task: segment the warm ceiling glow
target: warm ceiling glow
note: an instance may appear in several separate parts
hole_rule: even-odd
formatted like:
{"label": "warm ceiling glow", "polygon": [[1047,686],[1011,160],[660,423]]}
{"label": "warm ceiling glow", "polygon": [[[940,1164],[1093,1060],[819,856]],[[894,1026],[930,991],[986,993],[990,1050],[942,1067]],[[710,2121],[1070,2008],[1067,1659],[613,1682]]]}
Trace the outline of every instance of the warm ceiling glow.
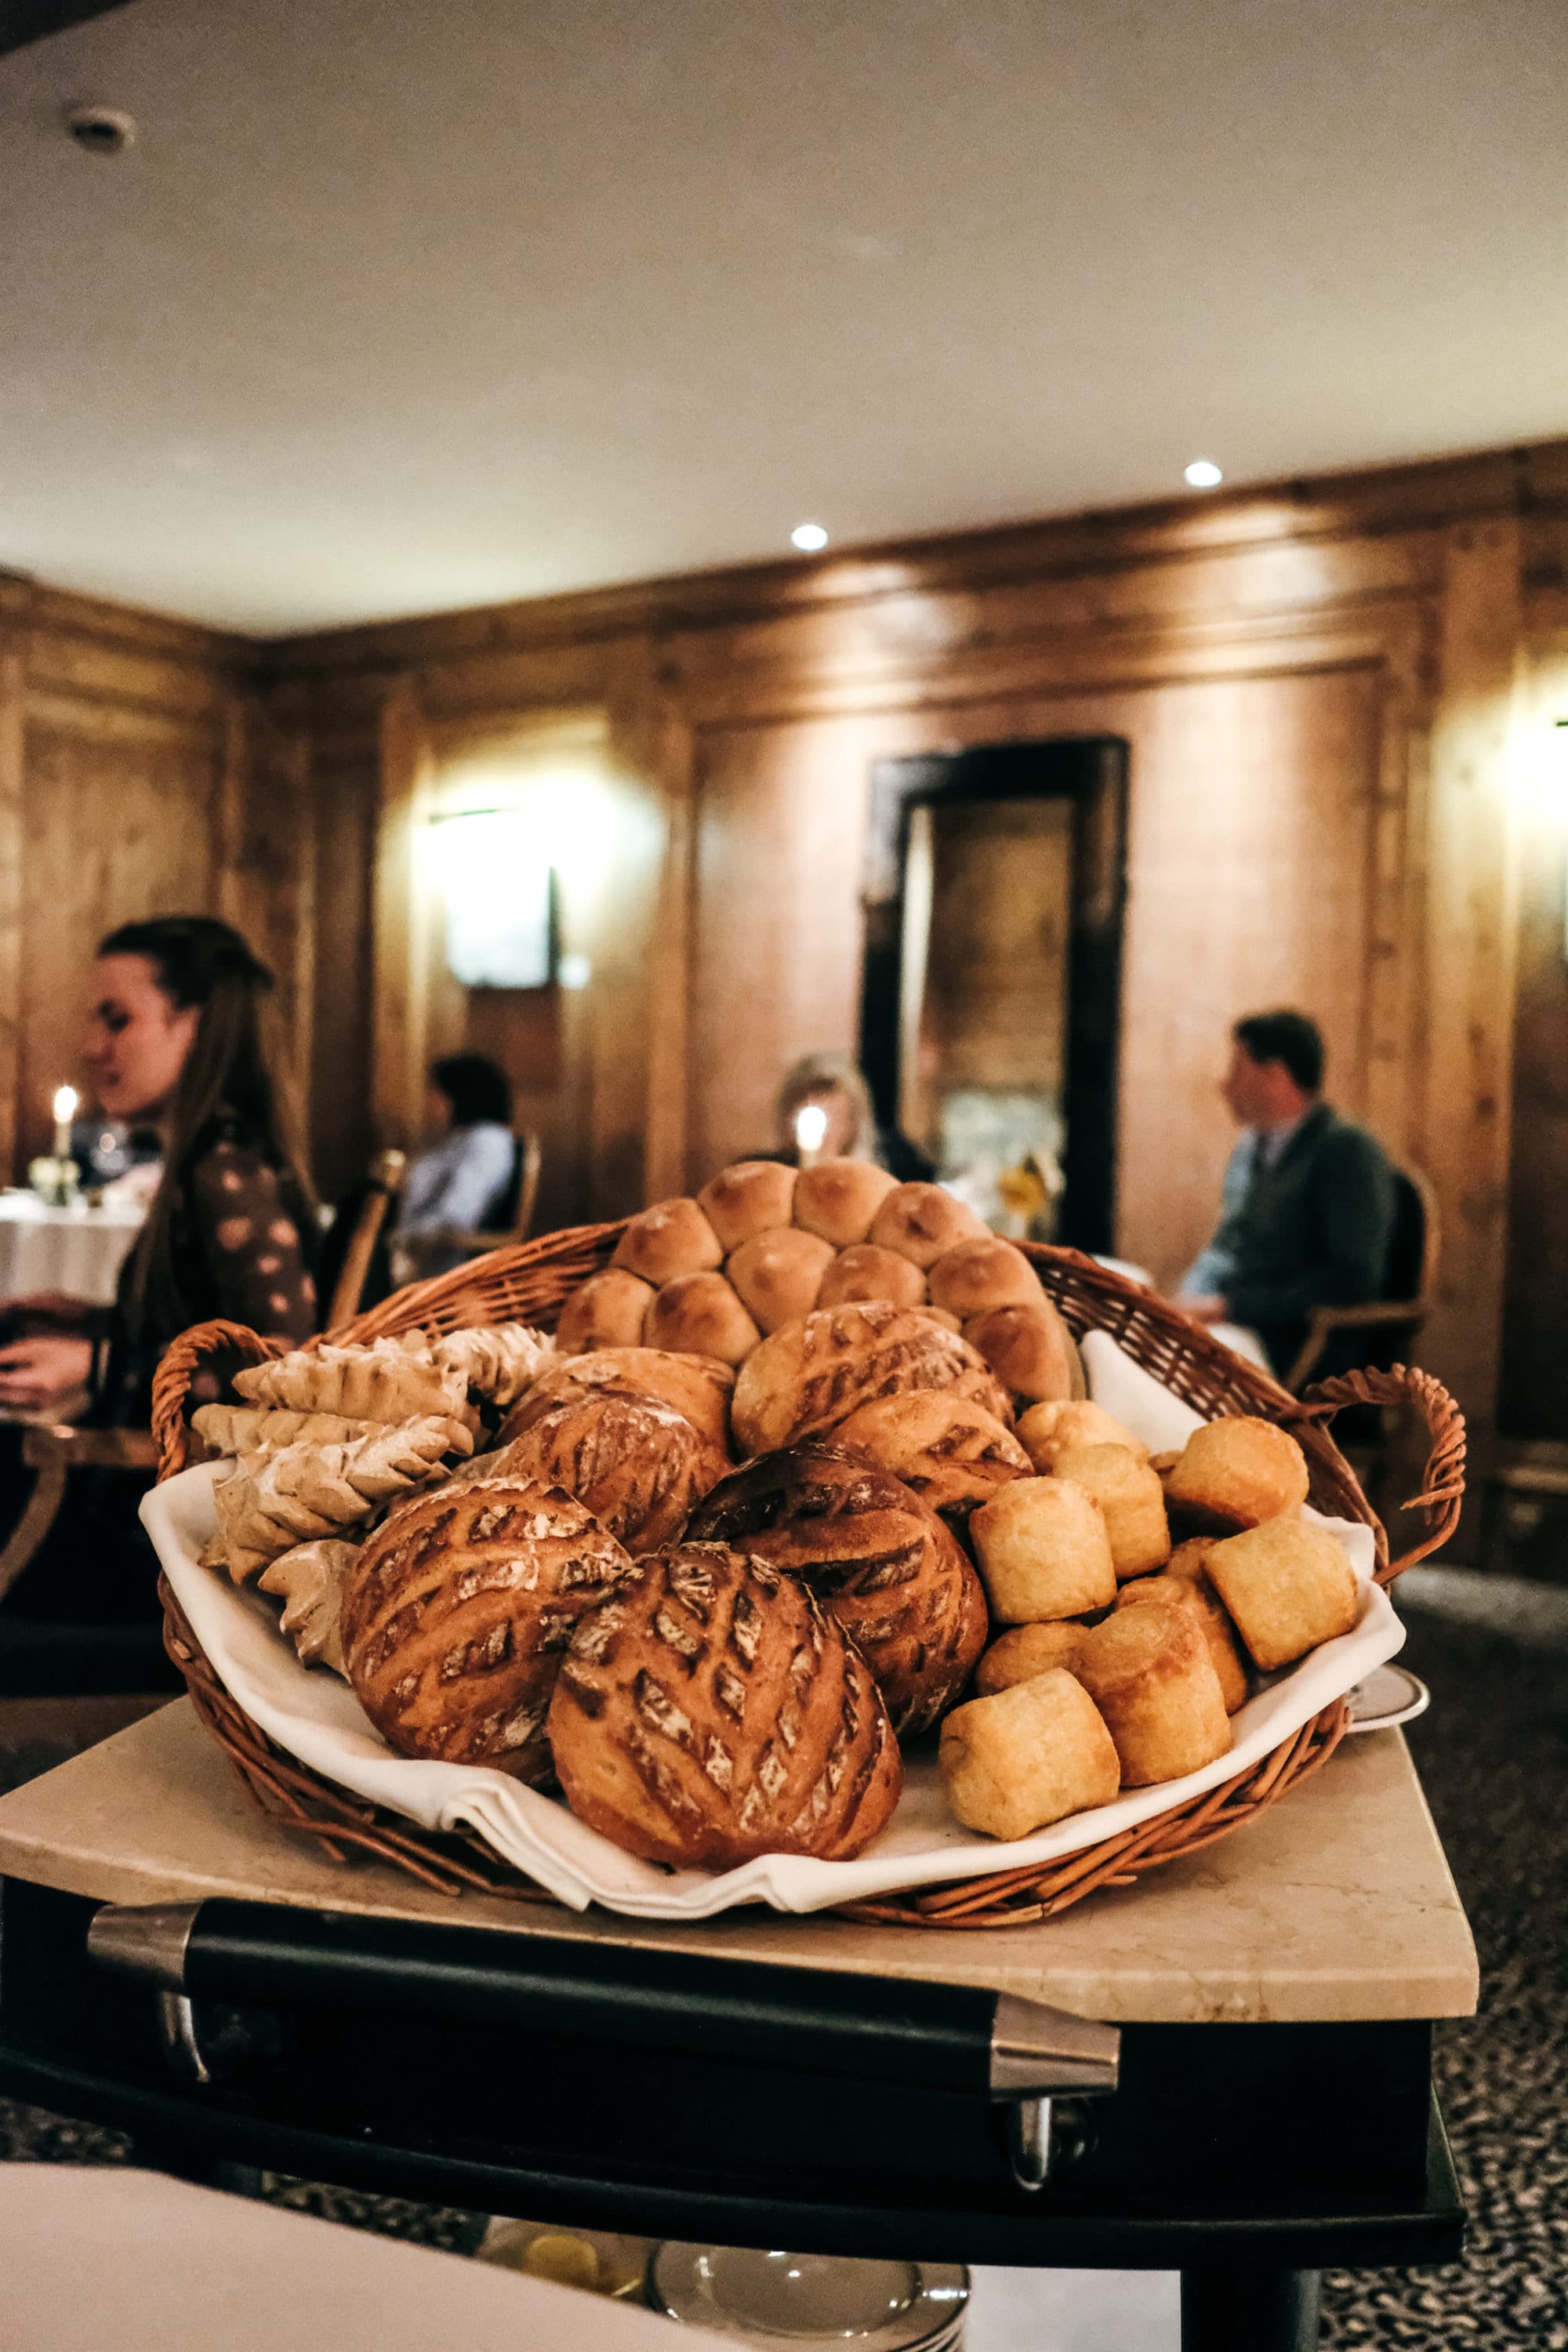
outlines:
{"label": "warm ceiling glow", "polygon": [[795,527],[791,533],[792,543],[802,551],[816,551],[826,547],[828,542],[828,533],[825,528],[816,523],[805,522]]}
{"label": "warm ceiling glow", "polygon": [[1197,488],[1211,488],[1220,484],[1224,478],[1222,469],[1211,460],[1199,458],[1190,463],[1184,468],[1184,478],[1189,486]]}

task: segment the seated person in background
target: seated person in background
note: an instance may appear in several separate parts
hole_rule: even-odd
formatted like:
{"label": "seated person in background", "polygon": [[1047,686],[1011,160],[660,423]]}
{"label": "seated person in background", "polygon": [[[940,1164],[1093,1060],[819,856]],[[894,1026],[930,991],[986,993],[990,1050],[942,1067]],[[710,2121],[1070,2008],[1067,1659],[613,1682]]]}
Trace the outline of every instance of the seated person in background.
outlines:
{"label": "seated person in background", "polygon": [[[517,1144],[511,1130],[511,1097],[508,1078],[493,1062],[479,1054],[461,1054],[440,1059],[432,1066],[426,1092],[426,1128],[441,1138],[411,1161],[405,1181],[397,1229],[400,1239],[485,1229],[507,1209],[517,1174]],[[460,1263],[469,1253],[460,1247],[446,1254],[427,1244],[417,1252],[421,1269],[426,1275]]]}
{"label": "seated person in background", "polygon": [[1378,1143],[1321,1099],[1324,1048],[1317,1025],[1301,1013],[1283,1010],[1245,1017],[1234,1028],[1232,1055],[1220,1090],[1244,1133],[1232,1154],[1224,1179],[1220,1218],[1213,1238],[1185,1276],[1176,1304],[1199,1322],[1239,1325],[1257,1332],[1275,1372],[1286,1371],[1300,1346],[1311,1307],[1363,1304],[1384,1296],[1395,1215],[1394,1172]]}
{"label": "seated person in background", "polygon": [[[814,1160],[842,1158],[862,1159],[884,1167],[900,1181],[932,1180],[936,1166],[919,1147],[897,1129],[878,1127],[870,1094],[862,1074],[847,1055],[819,1053],[801,1057],[786,1074],[775,1103],[779,1158],[796,1163],[804,1148]],[[799,1124],[801,1112],[821,1113],[820,1132],[816,1118],[808,1118],[804,1134]]]}
{"label": "seated person in background", "polygon": [[[207,917],[166,917],[121,927],[101,941],[94,969],[94,1003],[84,1055],[105,1117],[155,1125],[164,1141],[161,1177],[145,1222],[123,1268],[111,1309],[52,1292],[10,1299],[2,1311],[31,1334],[0,1349],[0,1406],[14,1412],[59,1412],[87,1391],[86,1421],[100,1427],[147,1428],[153,1370],[167,1345],[191,1324],[224,1318],[298,1344],[316,1328],[315,1297],[308,1259],[315,1231],[314,1207],[265,1017],[273,976],[231,928]],[[136,1522],[134,1481],[123,1471],[75,1475],[51,1535],[4,1601],[6,1612],[75,1621],[154,1613],[155,1562]]]}

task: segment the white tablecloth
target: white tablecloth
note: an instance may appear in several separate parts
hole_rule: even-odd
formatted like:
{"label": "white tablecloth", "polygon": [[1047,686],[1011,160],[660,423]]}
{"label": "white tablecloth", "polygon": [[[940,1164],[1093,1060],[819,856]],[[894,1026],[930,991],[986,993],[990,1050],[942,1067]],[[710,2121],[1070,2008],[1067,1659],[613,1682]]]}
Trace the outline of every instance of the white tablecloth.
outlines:
{"label": "white tablecloth", "polygon": [[0,1192],[0,1302],[36,1291],[56,1290],[99,1304],[112,1303],[119,1269],[144,1220],[144,1209],[129,1203],[90,1208],[79,1203],[63,1208],[49,1206],[27,1192]]}

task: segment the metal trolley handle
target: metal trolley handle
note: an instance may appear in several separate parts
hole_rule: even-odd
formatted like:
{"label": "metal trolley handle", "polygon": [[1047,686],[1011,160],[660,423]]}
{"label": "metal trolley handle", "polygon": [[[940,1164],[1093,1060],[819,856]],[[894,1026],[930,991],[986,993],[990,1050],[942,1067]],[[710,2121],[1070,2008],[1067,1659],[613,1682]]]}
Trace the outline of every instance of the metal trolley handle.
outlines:
{"label": "metal trolley handle", "polygon": [[1119,2030],[1009,1993],[877,1976],[696,1957],[688,1954],[220,1899],[182,1906],[100,1907],[88,1927],[88,1954],[102,1967],[156,1988],[165,2044],[174,2063],[200,2083],[220,2071],[205,2044],[196,2001],[268,2009],[298,2002],[376,2007],[479,2021],[515,2023],[608,2042],[777,2066],[784,2053],[792,2070],[979,2095],[1006,2105],[1014,2178],[1026,2189],[1042,2186],[1053,2165],[1052,2100],[1108,2095],[1118,2086]]}

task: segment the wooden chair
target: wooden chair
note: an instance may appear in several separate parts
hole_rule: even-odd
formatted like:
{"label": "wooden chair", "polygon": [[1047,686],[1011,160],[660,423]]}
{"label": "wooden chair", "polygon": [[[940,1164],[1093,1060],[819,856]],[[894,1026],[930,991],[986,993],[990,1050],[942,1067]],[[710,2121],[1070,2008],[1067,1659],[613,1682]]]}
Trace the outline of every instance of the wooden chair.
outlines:
{"label": "wooden chair", "polygon": [[1310,1311],[1307,1334],[1284,1383],[1297,1394],[1314,1378],[1331,1342],[1342,1334],[1362,1334],[1368,1355],[1409,1360],[1410,1346],[1431,1313],[1440,1252],[1440,1225],[1437,1201],[1430,1182],[1418,1170],[1395,1170],[1398,1196],[1394,1232],[1390,1252],[1387,1297],[1354,1307],[1320,1307]]}
{"label": "wooden chair", "polygon": [[521,1128],[514,1131],[516,1160],[510,1195],[501,1220],[494,1228],[474,1229],[445,1227],[424,1234],[395,1236],[393,1247],[399,1286],[467,1258],[479,1256],[498,1248],[521,1243],[528,1237],[536,1210],[542,1163],[542,1147],[537,1132]]}
{"label": "wooden chair", "polygon": [[406,1169],[406,1154],[391,1148],[377,1155],[369,1173],[353,1232],[328,1302],[323,1329],[335,1330],[358,1314],[365,1283],[376,1248],[403,1183]]}

